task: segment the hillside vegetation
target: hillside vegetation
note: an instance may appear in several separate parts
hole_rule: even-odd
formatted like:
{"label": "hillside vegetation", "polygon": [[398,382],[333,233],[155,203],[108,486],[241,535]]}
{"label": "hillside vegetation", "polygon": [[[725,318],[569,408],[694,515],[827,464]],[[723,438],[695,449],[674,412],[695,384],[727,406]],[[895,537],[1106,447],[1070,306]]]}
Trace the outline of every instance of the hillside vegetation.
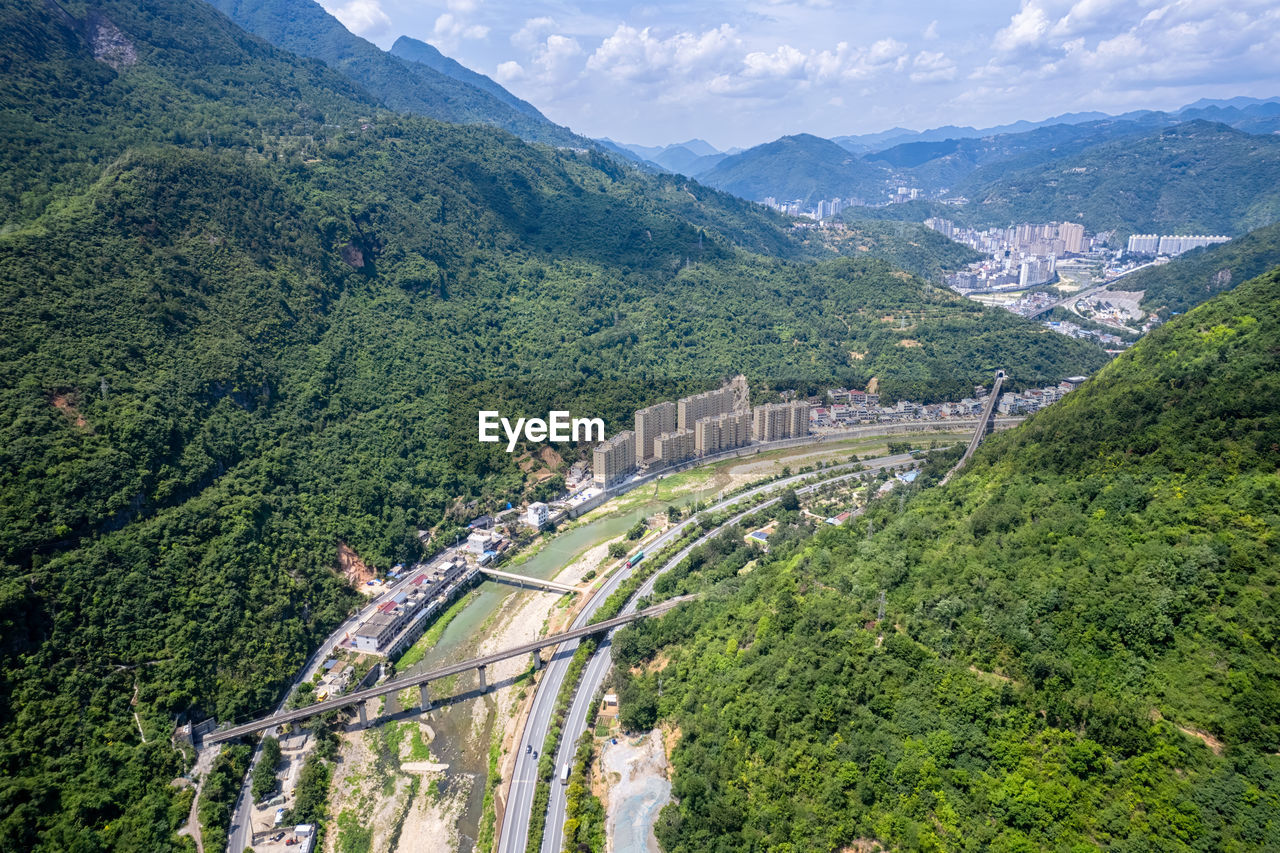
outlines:
{"label": "hillside vegetation", "polygon": [[1029,384],[1098,368],[1104,355],[1001,312],[986,311],[876,260],[813,262],[777,215],[679,177],[642,175],[603,155],[532,146],[485,125],[457,126],[387,111],[330,67],[270,48],[201,2],[111,0],[64,16],[35,0],[0,8],[11,55],[0,68],[0,177],[0,649],[0,850],[174,850],[187,805],[170,783],[188,764],[169,742],[177,718],[229,720],[269,709],[316,642],[348,613],[356,598],[334,570],[339,542],[379,569],[420,555],[419,529],[451,542],[460,523],[487,508],[548,494],[505,453],[474,441],[478,407],[529,417],[560,406],[622,428],[638,406],[713,386],[735,372],[775,387],[865,382],[878,374],[883,394],[926,399],[962,395],[999,365]]}
{"label": "hillside vegetation", "polygon": [[[892,493],[850,527],[823,530],[807,541],[782,536],[752,567],[702,568],[719,580],[698,603],[623,631],[615,641],[623,721],[641,727],[662,719],[678,731],[672,803],[663,812],[656,831],[665,851],[871,849],[870,840],[901,850],[995,850],[1246,851],[1280,847],[1280,540],[1280,271],[1272,271],[1159,327],[1080,390],[1015,430],[989,438],[965,472],[945,487],[926,488],[903,502]],[[876,622],[878,591],[887,591],[886,619]]]}
{"label": "hillside vegetation", "polygon": [[858,218],[859,208],[845,210],[841,220],[845,226],[845,232],[822,233],[822,238],[843,255],[854,257],[871,257],[878,258],[929,281],[941,283],[944,272],[963,269],[967,264],[982,260],[985,256],[974,250],[918,223]]}
{"label": "hillside vegetation", "polygon": [[1013,171],[1004,163],[975,170],[955,191],[972,201],[963,215],[971,220],[999,224],[1070,219],[1082,223],[1091,231],[1118,229],[1125,233],[1240,234],[1280,219],[1280,136],[1253,135],[1199,119],[1136,138],[1128,137],[1095,145],[1073,156]]}

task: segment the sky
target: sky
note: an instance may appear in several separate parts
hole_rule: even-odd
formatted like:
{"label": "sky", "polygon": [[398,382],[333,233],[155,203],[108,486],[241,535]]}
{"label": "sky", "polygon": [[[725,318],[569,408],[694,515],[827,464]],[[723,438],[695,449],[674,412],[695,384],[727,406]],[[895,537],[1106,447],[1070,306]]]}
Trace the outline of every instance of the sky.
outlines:
{"label": "sky", "polygon": [[905,127],[918,130],[950,124],[986,127],[1023,119],[1037,121],[1066,112],[1176,108],[1201,98],[1280,96],[1280,3],[1270,0],[1017,0],[1012,2],[771,0],[630,3],[617,0],[319,0],[352,31],[387,49],[402,34],[428,42],[465,65],[490,76],[552,120],[585,135],[650,146],[701,138],[722,150],[754,145],[800,131],[828,137]]}

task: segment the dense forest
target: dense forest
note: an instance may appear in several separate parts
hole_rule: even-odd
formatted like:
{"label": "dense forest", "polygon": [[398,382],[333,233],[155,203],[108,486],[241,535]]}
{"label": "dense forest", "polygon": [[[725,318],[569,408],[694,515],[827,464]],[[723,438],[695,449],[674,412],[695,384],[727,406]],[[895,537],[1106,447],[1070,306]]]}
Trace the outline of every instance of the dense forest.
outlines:
{"label": "dense forest", "polygon": [[[1013,431],[992,436],[951,484],[873,501],[865,518],[800,542],[771,542],[771,554],[746,565],[730,543],[702,600],[619,633],[616,643],[623,720],[639,727],[662,721],[678,730],[672,803],[663,810],[657,833],[666,851],[806,850],[1001,850],[1244,851],[1280,848],[1280,541],[1280,274],[1278,269],[1159,327],[1081,389]],[[877,620],[877,599],[886,592],[885,617]]]}
{"label": "dense forest", "polygon": [[986,256],[919,223],[860,218],[860,208],[851,208],[842,213],[841,220],[845,227],[844,232],[823,230],[818,234],[842,255],[854,257],[864,256],[878,258],[931,282],[941,283],[945,273],[962,269],[968,264],[982,260]]}
{"label": "dense forest", "polygon": [[623,427],[636,407],[712,386],[740,371],[762,387],[863,383],[877,376],[886,399],[959,397],[999,366],[1029,385],[1099,368],[1105,355],[1002,312],[983,310],[876,259],[818,260],[773,213],[679,177],[643,175],[600,153],[529,146],[505,132],[393,113],[320,62],[293,57],[243,33],[209,5],[187,0],[51,4],[14,0],[0,6],[9,53],[0,68],[0,411],[0,850],[173,850],[185,810],[172,781],[190,761],[169,743],[177,719],[232,719],[268,708],[317,640],[347,614],[356,597],[334,570],[340,541],[378,569],[420,554],[419,529],[446,539],[472,513],[524,497],[532,486],[512,456],[473,440],[480,405],[515,416],[541,414],[554,404]]}

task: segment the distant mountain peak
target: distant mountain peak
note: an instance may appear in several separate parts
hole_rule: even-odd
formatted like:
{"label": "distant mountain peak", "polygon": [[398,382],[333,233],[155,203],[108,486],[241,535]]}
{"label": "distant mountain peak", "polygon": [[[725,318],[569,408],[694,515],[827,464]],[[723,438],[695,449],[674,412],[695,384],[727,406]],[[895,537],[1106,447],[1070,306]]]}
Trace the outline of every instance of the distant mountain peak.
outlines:
{"label": "distant mountain peak", "polygon": [[280,48],[321,61],[375,96],[391,109],[419,114],[451,123],[493,125],[525,139],[560,146],[582,146],[585,140],[544,117],[536,108],[511,94],[492,80],[457,63],[426,43],[402,36],[395,44],[400,53],[389,53],[350,32],[322,6],[312,0],[208,0],[241,27]]}

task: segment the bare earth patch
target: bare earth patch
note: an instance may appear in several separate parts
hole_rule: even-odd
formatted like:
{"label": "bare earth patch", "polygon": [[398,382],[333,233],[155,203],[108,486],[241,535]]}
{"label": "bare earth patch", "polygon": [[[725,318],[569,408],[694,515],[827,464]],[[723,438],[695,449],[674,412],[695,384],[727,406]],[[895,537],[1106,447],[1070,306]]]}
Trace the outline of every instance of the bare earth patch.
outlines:
{"label": "bare earth patch", "polygon": [[84,430],[89,430],[89,424],[76,407],[77,400],[74,394],[68,393],[54,394],[51,400],[53,406],[58,409],[70,418],[77,428]]}
{"label": "bare earth patch", "polygon": [[466,789],[458,788],[440,794],[438,788],[432,789],[431,782],[439,779],[438,775],[430,772],[424,772],[415,798],[405,818],[397,848],[397,853],[435,853],[442,850],[457,850],[459,846],[457,824],[463,813],[466,801]]}
{"label": "bare earth patch", "polygon": [[670,798],[671,786],[662,730],[655,729],[638,740],[620,739],[617,744],[605,743],[601,755],[601,764],[609,784],[606,829],[611,849],[619,853],[657,853],[660,849],[652,831],[659,812]]}
{"label": "bare earth patch", "polygon": [[1216,754],[1221,755],[1225,745],[1218,739],[1208,733],[1201,730],[1185,727],[1180,725],[1176,727],[1185,734],[1199,739]]}
{"label": "bare earth patch", "polygon": [[374,579],[375,575],[349,546],[344,542],[338,542],[337,553],[339,567],[350,585],[358,589],[363,589],[369,581]]}
{"label": "bare earth patch", "polygon": [[898,346],[909,348],[918,348],[923,346],[918,340],[912,339],[903,339],[898,342]]}

